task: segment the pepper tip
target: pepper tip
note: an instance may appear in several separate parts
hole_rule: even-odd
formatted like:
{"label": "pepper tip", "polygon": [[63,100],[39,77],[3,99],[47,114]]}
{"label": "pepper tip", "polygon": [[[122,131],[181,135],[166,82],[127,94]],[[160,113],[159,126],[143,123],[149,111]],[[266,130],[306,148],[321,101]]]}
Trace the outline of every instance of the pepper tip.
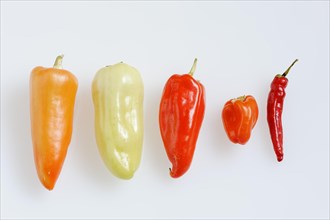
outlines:
{"label": "pepper tip", "polygon": [[280,162],[283,160],[283,155],[279,155],[278,157],[277,155],[277,161]]}

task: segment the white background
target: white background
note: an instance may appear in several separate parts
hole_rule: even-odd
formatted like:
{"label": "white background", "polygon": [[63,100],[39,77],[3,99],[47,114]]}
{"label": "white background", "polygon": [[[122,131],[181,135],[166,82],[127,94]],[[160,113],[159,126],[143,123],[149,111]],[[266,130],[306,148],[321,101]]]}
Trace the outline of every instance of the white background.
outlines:
{"label": "white background", "polygon": [[[18,2],[1,2],[1,218],[202,218],[308,218],[329,218],[329,2],[288,1],[270,2],[100,2]],[[131,181],[116,179],[106,168],[98,153],[94,137],[91,83],[95,73],[100,67],[123,61],[139,69],[145,84],[145,131],[143,155],[140,167]],[[29,109],[29,72],[36,66],[51,66],[59,53],[66,54],[62,65],[77,76],[79,83],[75,109],[73,138],[62,171],[54,190],[50,192],[42,187],[35,172],[30,134]],[[171,179],[167,170],[170,166],[161,139],[158,126],[158,108],[163,87],[167,79],[174,73],[187,73],[195,57],[200,59],[194,76],[206,86],[206,113],[190,170],[180,179]],[[244,94],[251,94],[257,99],[260,113],[258,122],[248,143],[244,146],[232,144],[228,139],[223,128],[220,113],[225,101]],[[272,147],[266,119],[266,103],[270,84],[275,74],[283,72],[296,57],[300,59],[288,75],[289,81],[283,116],[285,158],[281,164],[277,162]]]}

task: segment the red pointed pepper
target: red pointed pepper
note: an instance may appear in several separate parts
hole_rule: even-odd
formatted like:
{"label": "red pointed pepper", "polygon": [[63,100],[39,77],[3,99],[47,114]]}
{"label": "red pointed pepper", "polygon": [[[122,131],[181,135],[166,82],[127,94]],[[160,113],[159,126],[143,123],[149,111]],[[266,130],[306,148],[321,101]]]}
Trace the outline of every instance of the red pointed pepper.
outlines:
{"label": "red pointed pepper", "polygon": [[281,162],[283,159],[283,139],[282,116],[283,106],[285,95],[286,97],[285,89],[288,83],[286,76],[289,72],[291,68],[298,60],[296,59],[290,66],[282,75],[280,74],[276,75],[271,84],[271,89],[269,93],[267,105],[267,117],[271,138],[273,145],[274,150],[276,154],[278,162]]}
{"label": "red pointed pepper", "polygon": [[197,60],[196,58],[189,74],[180,75],[176,74],[171,76],[168,80],[164,88],[160,104],[159,119],[160,131],[167,155],[172,164],[172,170],[170,167],[170,173],[171,177],[176,178],[182,176],[189,168],[192,161],[197,140],[204,116],[205,106],[205,95],[204,86],[198,81],[193,78],[193,74],[195,70]]}

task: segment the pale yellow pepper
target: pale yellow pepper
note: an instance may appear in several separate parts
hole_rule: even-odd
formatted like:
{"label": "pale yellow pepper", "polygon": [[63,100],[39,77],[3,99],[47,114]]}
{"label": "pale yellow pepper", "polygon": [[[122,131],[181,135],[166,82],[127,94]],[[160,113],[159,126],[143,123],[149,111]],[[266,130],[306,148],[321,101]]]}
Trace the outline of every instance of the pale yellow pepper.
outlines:
{"label": "pale yellow pepper", "polygon": [[140,163],[142,150],[144,129],[143,122],[143,110],[144,88],[142,79],[138,70],[133,67],[122,62],[102,68],[95,75],[92,85],[92,93],[94,105],[95,117],[95,130],[96,140],[101,157],[109,170],[116,176],[123,179],[128,179],[132,178]]}

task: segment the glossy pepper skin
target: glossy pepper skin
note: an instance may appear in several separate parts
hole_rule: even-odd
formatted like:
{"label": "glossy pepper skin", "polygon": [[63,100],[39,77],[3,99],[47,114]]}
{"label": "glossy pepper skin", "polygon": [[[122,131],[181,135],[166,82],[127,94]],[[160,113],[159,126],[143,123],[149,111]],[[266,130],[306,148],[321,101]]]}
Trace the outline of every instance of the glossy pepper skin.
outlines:
{"label": "glossy pepper skin", "polygon": [[107,168],[116,176],[122,179],[128,179],[132,178],[140,163],[142,151],[144,127],[143,126],[143,108],[144,88],[142,79],[138,70],[133,67],[121,62],[117,64],[100,69],[95,76],[92,85],[92,92],[95,115],[95,134],[99,152]]}
{"label": "glossy pepper skin", "polygon": [[243,145],[247,143],[251,135],[252,130],[256,124],[258,117],[259,112],[257,103],[253,96],[250,95],[246,96],[242,96],[235,99],[231,99],[225,103],[222,113],[222,119],[225,130],[228,137],[233,143],[237,143]]}
{"label": "glossy pepper skin", "polygon": [[172,178],[177,178],[183,175],[189,168],[192,161],[197,140],[204,116],[205,106],[205,95],[204,86],[193,78],[193,74],[195,70],[197,60],[196,58],[194,64],[189,74],[178,75],[176,74],[171,76],[168,80],[164,88],[160,104],[159,119],[160,131],[167,155],[172,165],[172,169],[170,169],[170,174]]}
{"label": "glossy pepper skin", "polygon": [[283,109],[284,99],[286,95],[285,89],[288,83],[286,76],[289,72],[291,68],[298,60],[296,59],[291,65],[283,74],[279,74],[275,76],[271,84],[271,89],[268,96],[267,105],[267,119],[274,150],[277,157],[278,162],[282,162],[284,154],[283,151],[283,138],[282,117],[282,113]]}
{"label": "glossy pepper skin", "polygon": [[53,68],[36,67],[32,71],[30,77],[30,108],[31,130],[34,154],[34,158],[38,176],[41,182],[48,190],[52,190],[57,180],[62,168],[71,139],[75,99],[78,86],[78,82],[75,76],[67,70],[63,70],[61,66],[63,55],[57,57]]}

